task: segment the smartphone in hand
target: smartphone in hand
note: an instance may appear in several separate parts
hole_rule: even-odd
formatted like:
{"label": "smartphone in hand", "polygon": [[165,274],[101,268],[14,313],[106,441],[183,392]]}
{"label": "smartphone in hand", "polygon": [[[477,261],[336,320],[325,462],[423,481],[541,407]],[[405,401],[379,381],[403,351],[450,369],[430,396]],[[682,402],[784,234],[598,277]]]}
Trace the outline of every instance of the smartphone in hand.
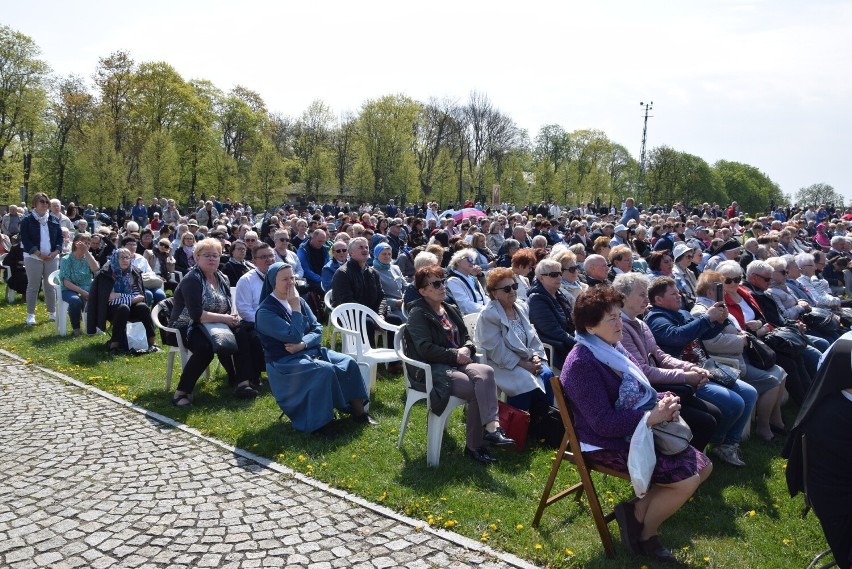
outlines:
{"label": "smartphone in hand", "polygon": [[721,283],[716,283],[716,289],[715,291],[716,295],[716,299],[715,297],[716,302],[723,302],[724,300],[724,295],[723,284]]}

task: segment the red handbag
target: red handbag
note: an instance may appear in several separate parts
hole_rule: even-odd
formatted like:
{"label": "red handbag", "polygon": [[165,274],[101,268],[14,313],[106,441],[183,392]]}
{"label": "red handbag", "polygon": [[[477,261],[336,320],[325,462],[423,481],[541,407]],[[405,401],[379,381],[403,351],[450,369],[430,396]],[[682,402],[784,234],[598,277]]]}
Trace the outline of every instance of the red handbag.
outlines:
{"label": "red handbag", "polygon": [[502,401],[498,401],[498,415],[500,425],[508,437],[515,441],[515,450],[520,451],[524,449],[527,437],[530,421],[530,414],[526,411],[521,410],[510,405]]}

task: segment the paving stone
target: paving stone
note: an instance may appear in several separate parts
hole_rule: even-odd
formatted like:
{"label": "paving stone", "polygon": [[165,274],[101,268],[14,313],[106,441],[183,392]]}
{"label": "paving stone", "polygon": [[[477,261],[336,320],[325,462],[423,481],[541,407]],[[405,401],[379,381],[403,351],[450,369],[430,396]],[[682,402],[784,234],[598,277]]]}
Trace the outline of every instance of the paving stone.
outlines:
{"label": "paving stone", "polygon": [[322,569],[361,567],[370,569],[475,567],[501,569],[519,565],[492,553],[479,551],[424,531],[417,531],[413,525],[353,503],[286,473],[276,472],[192,434],[161,423],[114,402],[0,355],[0,390],[26,391],[28,398],[0,398],[0,438],[4,443],[0,466],[4,479],[0,509],[0,566],[15,569],[139,568],[154,569],[292,567]]}

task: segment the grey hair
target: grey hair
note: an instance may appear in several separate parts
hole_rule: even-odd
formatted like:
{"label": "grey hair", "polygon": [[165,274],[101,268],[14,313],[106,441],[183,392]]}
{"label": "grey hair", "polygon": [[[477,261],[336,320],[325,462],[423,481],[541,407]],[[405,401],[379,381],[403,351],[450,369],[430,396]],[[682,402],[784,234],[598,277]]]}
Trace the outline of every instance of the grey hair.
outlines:
{"label": "grey hair", "polygon": [[545,248],[547,245],[547,238],[543,235],[536,235],[531,242],[533,248],[538,248],[542,243]]}
{"label": "grey hair", "polygon": [[415,271],[423,267],[427,266],[438,265],[439,261],[436,255],[427,251],[423,251],[417,255],[414,260],[414,265]]}
{"label": "grey hair", "polygon": [[648,288],[649,282],[647,276],[641,273],[631,272],[626,273],[621,273],[616,276],[612,284],[613,288],[625,296],[629,296],[637,286]]}
{"label": "grey hair", "polygon": [[350,253],[354,250],[357,245],[362,243],[369,247],[369,243],[365,237],[357,237],[350,239],[347,248]]}
{"label": "grey hair", "polygon": [[535,271],[535,275],[539,276],[546,273],[555,272],[560,272],[561,274],[562,268],[561,263],[550,259],[545,258],[539,262],[536,266]]}
{"label": "grey hair", "polygon": [[781,257],[785,262],[787,267],[791,266],[792,264],[796,264],[796,256],[791,254],[786,254]]}
{"label": "grey hair", "polygon": [[[731,260],[721,262],[716,268],[715,270],[727,278],[732,278],[741,277],[743,274],[742,268],[738,262]],[[753,263],[758,261],[752,261]]]}
{"label": "grey hair", "polygon": [[806,265],[815,264],[815,260],[813,255],[809,253],[801,253],[795,256],[795,260],[798,267],[801,268]]}
{"label": "grey hair", "polygon": [[474,253],[471,249],[466,247],[457,251],[452,255],[448,265],[449,268],[455,268],[461,260],[470,256],[474,255]]}
{"label": "grey hair", "polygon": [[787,262],[784,258],[780,257],[772,257],[768,259],[767,258],[766,263],[772,267],[774,271],[779,271],[786,270],[787,266]]}
{"label": "grey hair", "polygon": [[774,270],[772,266],[765,261],[759,260],[754,260],[747,266],[746,273],[746,278],[749,278],[753,275],[765,276],[764,273],[772,273]]}
{"label": "grey hair", "polygon": [[831,246],[836,248],[836,244],[847,241],[845,236],[836,235],[831,238],[830,243]]}

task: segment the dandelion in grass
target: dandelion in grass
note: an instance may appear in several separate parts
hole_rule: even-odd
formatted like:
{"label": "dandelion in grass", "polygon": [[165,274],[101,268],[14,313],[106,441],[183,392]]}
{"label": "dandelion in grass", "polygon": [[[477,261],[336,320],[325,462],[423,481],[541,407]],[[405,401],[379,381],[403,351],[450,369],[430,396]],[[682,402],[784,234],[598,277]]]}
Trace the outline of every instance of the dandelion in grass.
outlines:
{"label": "dandelion in grass", "polygon": [[517,524],[516,527],[517,530],[523,530],[524,528],[523,524]]}
{"label": "dandelion in grass", "polygon": [[538,550],[542,549],[543,547],[540,543],[536,543],[534,547]]}
{"label": "dandelion in grass", "polygon": [[747,513],[748,517],[752,517],[756,516],[756,511],[754,510],[752,510]]}

